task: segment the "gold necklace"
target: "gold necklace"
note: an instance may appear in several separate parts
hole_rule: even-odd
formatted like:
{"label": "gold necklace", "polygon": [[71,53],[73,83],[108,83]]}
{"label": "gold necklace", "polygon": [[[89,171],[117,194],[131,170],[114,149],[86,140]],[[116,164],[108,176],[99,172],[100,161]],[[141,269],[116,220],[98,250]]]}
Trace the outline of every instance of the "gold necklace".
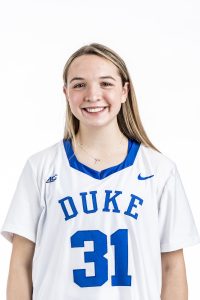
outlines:
{"label": "gold necklace", "polygon": [[[101,162],[103,160],[99,158],[97,158],[95,157],[88,152],[84,147],[82,143],[79,143],[77,140],[78,145],[82,148],[84,152],[88,154],[92,159],[93,157],[94,163],[95,165],[97,162]],[[119,145],[121,145],[124,135],[123,134],[120,142]]]}

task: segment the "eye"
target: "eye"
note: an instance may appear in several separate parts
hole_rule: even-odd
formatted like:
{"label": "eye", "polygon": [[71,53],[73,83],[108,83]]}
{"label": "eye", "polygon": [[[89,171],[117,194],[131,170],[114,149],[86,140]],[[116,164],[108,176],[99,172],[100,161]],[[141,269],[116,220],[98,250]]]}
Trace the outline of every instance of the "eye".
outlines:
{"label": "eye", "polygon": [[81,88],[85,86],[85,83],[79,83],[77,84],[76,84],[72,87],[75,88]]}
{"label": "eye", "polygon": [[101,82],[101,85],[105,87],[113,86],[113,84],[109,82]]}

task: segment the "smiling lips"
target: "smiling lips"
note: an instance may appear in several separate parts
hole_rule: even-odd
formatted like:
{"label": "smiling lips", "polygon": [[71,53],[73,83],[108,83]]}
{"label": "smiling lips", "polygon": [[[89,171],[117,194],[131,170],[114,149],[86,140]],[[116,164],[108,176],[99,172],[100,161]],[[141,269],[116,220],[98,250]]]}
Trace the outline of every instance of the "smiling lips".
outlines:
{"label": "smiling lips", "polygon": [[87,107],[82,109],[86,110],[88,112],[98,112],[102,111],[106,108],[108,107]]}

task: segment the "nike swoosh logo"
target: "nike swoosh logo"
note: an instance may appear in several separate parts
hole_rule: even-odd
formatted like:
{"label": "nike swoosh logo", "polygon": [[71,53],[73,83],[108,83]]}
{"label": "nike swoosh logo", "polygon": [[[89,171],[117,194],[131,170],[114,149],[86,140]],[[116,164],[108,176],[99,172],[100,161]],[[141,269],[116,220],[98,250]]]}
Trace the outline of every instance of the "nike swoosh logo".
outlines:
{"label": "nike swoosh logo", "polygon": [[141,176],[141,172],[138,176],[138,180],[146,180],[153,177],[154,175],[147,176],[145,177]]}

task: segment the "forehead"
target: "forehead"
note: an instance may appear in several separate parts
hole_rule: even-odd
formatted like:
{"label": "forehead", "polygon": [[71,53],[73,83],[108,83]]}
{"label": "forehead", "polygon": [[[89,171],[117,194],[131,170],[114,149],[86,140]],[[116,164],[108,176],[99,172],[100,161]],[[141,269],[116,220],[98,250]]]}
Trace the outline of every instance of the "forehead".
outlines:
{"label": "forehead", "polygon": [[68,76],[70,78],[76,76],[84,77],[91,76],[99,76],[97,77],[103,76],[107,76],[111,75],[116,77],[120,77],[118,70],[118,68],[110,61],[102,57],[100,57],[96,55],[83,55],[74,59],[70,66],[69,65]]}

